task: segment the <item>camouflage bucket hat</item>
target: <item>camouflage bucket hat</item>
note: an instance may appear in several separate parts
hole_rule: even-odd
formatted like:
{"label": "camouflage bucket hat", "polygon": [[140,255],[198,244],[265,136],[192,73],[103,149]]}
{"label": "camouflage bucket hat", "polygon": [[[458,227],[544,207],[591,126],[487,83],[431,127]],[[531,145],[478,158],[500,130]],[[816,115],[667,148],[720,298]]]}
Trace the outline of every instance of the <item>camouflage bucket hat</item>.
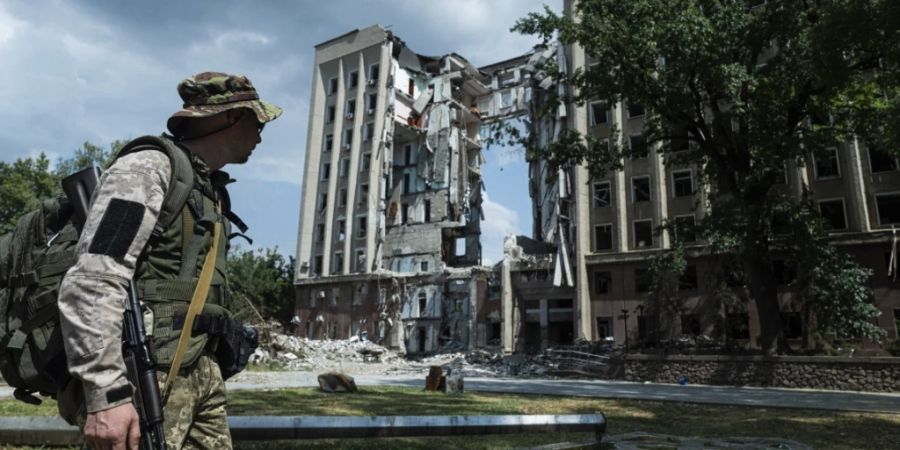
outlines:
{"label": "camouflage bucket hat", "polygon": [[177,90],[184,103],[182,109],[174,113],[167,122],[167,127],[173,134],[178,135],[187,121],[193,118],[209,117],[221,113],[230,109],[247,108],[254,112],[259,123],[263,124],[274,120],[282,114],[282,109],[274,105],[260,101],[256,90],[248,78],[242,75],[233,75],[217,72],[204,72],[186,79],[179,83]]}

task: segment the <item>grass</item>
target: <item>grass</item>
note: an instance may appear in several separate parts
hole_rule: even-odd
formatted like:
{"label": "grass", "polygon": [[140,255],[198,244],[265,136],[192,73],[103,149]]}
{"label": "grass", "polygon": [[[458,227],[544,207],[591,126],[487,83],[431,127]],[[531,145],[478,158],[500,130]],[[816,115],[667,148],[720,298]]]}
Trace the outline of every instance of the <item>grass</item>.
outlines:
{"label": "grass", "polygon": [[[309,388],[262,391],[236,391],[229,394],[229,415],[464,415],[517,414],[570,414],[604,412],[608,421],[608,434],[615,435],[633,432],[659,433],[680,436],[700,436],[708,438],[735,437],[768,437],[794,440],[816,448],[850,449],[865,448],[894,448],[900,440],[900,414],[886,414],[688,404],[684,403],[482,393],[469,393],[453,396],[400,387],[365,387],[356,394],[325,394]],[[589,439],[587,434],[564,435],[531,435],[448,438],[322,440],[297,442],[236,443],[235,448],[259,450],[294,448],[411,448],[419,449],[452,448],[504,448]],[[55,405],[51,402],[36,408],[9,399],[0,401],[0,415],[55,415]]]}

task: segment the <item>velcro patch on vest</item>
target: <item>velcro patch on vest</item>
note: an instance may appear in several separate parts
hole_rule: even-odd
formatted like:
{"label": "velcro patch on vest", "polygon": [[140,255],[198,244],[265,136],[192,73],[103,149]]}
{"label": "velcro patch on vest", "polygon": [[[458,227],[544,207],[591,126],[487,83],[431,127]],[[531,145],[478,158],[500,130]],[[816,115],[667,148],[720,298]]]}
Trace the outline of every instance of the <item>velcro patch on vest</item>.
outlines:
{"label": "velcro patch on vest", "polygon": [[106,209],[88,250],[89,253],[109,256],[115,258],[121,258],[125,256],[139,229],[144,216],[145,206],[136,202],[113,198]]}

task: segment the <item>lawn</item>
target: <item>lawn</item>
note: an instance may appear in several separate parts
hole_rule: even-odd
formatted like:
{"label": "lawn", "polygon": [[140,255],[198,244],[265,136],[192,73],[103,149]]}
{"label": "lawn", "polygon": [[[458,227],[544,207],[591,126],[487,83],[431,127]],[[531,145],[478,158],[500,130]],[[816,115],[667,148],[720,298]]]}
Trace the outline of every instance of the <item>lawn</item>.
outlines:
{"label": "lawn", "polygon": [[[782,438],[800,442],[815,448],[849,449],[868,448],[894,448],[900,440],[900,414],[887,414],[703,405],[669,402],[596,399],[546,396],[478,393],[471,392],[457,396],[424,392],[418,389],[393,387],[363,388],[357,394],[324,394],[310,388],[263,391],[235,391],[230,394],[229,415],[463,415],[512,414],[570,414],[604,412],[608,421],[608,434],[613,435],[635,432],[659,433],[679,436],[722,437],[759,437]],[[565,441],[580,441],[591,438],[588,434],[546,435],[411,439],[327,440],[295,442],[236,443],[236,449],[333,448],[504,448]],[[50,401],[36,408],[9,399],[0,401],[0,415],[55,415],[55,407]]]}

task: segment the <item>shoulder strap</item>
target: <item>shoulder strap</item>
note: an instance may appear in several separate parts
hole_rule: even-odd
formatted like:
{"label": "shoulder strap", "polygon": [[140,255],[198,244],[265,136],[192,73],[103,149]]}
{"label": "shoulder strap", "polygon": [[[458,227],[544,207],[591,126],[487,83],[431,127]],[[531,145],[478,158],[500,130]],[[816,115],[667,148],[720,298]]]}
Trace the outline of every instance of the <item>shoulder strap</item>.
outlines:
{"label": "shoulder strap", "polygon": [[194,172],[187,151],[176,145],[170,138],[163,136],[143,136],[133,140],[120,150],[115,159],[117,159],[127,154],[148,150],[163,151],[170,159],[172,171],[169,184],[154,232],[158,234],[168,228],[181,212],[191,192],[194,181]]}

